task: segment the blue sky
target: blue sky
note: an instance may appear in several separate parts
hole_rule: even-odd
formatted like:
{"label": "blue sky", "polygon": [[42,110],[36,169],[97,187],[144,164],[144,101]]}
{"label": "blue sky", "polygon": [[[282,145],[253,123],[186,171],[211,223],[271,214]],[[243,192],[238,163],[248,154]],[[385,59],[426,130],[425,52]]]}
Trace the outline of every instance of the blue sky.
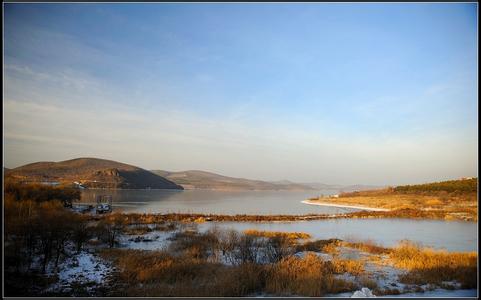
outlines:
{"label": "blue sky", "polygon": [[319,181],[330,183],[397,184],[430,181],[477,175],[477,4],[194,4],[5,4],[4,23],[4,69],[5,165],[12,167],[36,161],[52,161],[89,156],[113,159],[151,169],[183,170],[201,169],[233,176],[272,180]]}

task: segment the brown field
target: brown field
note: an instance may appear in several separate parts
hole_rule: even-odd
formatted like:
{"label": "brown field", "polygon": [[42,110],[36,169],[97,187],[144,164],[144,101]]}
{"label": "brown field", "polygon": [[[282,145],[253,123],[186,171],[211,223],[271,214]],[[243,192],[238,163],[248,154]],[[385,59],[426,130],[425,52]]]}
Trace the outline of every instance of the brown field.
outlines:
{"label": "brown field", "polygon": [[411,216],[413,218],[429,218],[453,220],[457,219],[466,220],[477,221],[477,211],[478,207],[477,198],[477,178],[465,180],[456,180],[436,183],[408,186],[400,186],[393,188],[345,193],[340,194],[338,198],[332,197],[322,197],[310,199],[314,204],[317,201],[326,203],[344,205],[389,209],[389,212],[367,212],[348,214],[354,217],[373,216],[388,217],[397,216],[402,218]]}

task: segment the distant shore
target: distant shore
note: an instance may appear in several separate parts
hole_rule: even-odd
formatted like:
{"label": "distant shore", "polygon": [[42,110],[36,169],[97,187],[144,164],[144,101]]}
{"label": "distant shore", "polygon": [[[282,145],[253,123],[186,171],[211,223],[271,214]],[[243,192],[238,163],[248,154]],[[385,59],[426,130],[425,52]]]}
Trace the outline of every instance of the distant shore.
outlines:
{"label": "distant shore", "polygon": [[363,206],[359,206],[347,205],[330,203],[314,201],[310,200],[304,200],[300,202],[302,203],[310,205],[327,206],[343,208],[349,208],[360,209],[368,211],[380,211],[384,212],[389,211],[389,209],[379,208],[367,207]]}

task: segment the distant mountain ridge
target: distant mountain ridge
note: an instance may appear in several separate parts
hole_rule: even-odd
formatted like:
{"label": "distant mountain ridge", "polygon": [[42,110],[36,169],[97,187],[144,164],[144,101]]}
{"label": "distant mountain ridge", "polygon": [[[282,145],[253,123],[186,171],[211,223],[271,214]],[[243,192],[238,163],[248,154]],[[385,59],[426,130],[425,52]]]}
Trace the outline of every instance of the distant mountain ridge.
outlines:
{"label": "distant mountain ridge", "polygon": [[289,181],[273,182],[240,178],[230,177],[209,172],[197,170],[193,170],[174,172],[162,170],[152,170],[152,172],[168,179],[182,186],[186,189],[200,189],[223,190],[315,190],[311,187],[306,185],[295,183]]}
{"label": "distant mountain ridge", "polygon": [[308,190],[315,191],[330,190],[336,192],[345,192],[369,190],[383,187],[379,186],[363,185],[338,185],[318,183],[298,183],[287,180],[271,181],[254,180],[250,179],[231,177],[200,170],[193,170],[174,172],[162,170],[147,170],[131,165],[110,160],[95,158],[78,158],[59,162],[38,162],[11,169],[4,168],[5,178],[17,181],[38,183],[45,182],[68,184],[78,182],[87,187],[94,188],[137,189],[199,189],[222,190],[280,190],[293,191]]}
{"label": "distant mountain ridge", "polygon": [[24,182],[31,182],[35,183],[46,182],[57,182],[63,184],[71,184],[78,182],[87,187],[94,188],[103,188],[144,189],[148,188],[157,189],[183,189],[182,187],[169,180],[151,172],[138,167],[114,161],[95,158],[79,158],[58,162],[37,162],[4,171],[6,179]]}

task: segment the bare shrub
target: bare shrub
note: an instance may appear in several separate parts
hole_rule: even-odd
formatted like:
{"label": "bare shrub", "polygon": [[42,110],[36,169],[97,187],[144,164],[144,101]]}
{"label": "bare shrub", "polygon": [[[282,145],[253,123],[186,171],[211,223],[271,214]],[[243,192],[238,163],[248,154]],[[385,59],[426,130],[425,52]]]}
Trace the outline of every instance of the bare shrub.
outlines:
{"label": "bare shrub", "polygon": [[216,256],[217,251],[220,249],[220,243],[218,233],[213,229],[203,233],[199,233],[195,231],[185,231],[177,233],[172,239],[173,241],[169,247],[170,251],[174,253],[181,253],[190,257],[198,259],[205,259],[210,256]]}
{"label": "bare shrub", "polygon": [[125,216],[118,212],[116,212],[102,218],[97,224],[95,230],[99,239],[107,243],[110,248],[114,247],[117,242],[118,236],[122,233],[123,229],[127,222]]}
{"label": "bare shrub", "polygon": [[274,263],[278,262],[284,258],[293,254],[294,254],[294,248],[291,244],[291,240],[283,236],[278,236],[267,239],[265,242],[264,249],[265,256],[268,263]]}

